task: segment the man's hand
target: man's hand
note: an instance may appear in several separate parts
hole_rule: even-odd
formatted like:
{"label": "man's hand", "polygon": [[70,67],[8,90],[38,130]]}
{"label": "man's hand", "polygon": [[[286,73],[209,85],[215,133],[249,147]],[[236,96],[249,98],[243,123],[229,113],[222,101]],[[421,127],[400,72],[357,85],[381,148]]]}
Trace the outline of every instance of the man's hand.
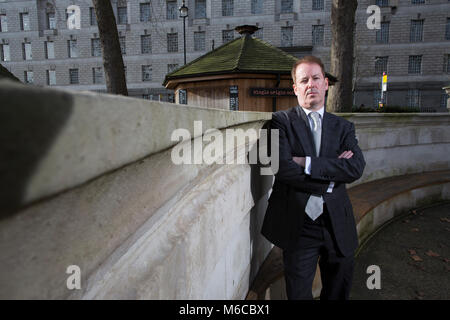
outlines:
{"label": "man's hand", "polygon": [[[306,157],[293,157],[293,161],[295,162],[302,167],[306,167],[305,166]],[[349,150],[350,151],[345,151],[340,155],[338,156],[339,160],[341,158],[348,159],[352,158],[353,154],[353,152]]]}

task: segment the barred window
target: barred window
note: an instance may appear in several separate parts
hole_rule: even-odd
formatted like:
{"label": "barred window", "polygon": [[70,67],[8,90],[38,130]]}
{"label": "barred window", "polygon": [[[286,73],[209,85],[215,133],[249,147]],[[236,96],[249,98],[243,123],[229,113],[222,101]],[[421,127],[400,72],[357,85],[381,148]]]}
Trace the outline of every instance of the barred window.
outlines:
{"label": "barred window", "polygon": [[33,71],[24,71],[24,77],[25,83],[30,84],[32,84],[34,82],[33,75]]}
{"label": "barred window", "polygon": [[251,3],[251,13],[254,14],[262,14],[263,12],[263,0],[252,0]]}
{"label": "barred window", "polygon": [[91,26],[95,26],[97,25],[97,21],[95,11],[96,10],[92,7],[89,8],[90,12],[90,24]]}
{"label": "barred window", "polygon": [[407,106],[411,108],[419,108],[420,106],[420,101],[421,95],[419,89],[409,89],[407,95]]}
{"label": "barred window", "polygon": [[48,13],[47,14],[47,29],[51,29],[50,30],[56,29],[56,19],[55,14],[54,12],[50,12]]}
{"label": "barred window", "polygon": [[6,32],[8,31],[7,20],[7,16],[5,14],[1,14],[0,17],[0,32]]}
{"label": "barred window", "polygon": [[74,58],[78,57],[78,53],[77,40],[75,39],[71,39],[73,40],[68,40],[68,57],[70,58]]}
{"label": "barred window", "polygon": [[177,69],[178,69],[179,65],[180,64],[168,64],[167,67],[167,72],[170,73]]}
{"label": "barred window", "polygon": [[292,13],[293,11],[293,0],[281,0],[281,13]]}
{"label": "barred window", "polygon": [[141,53],[144,54],[150,54],[152,51],[151,39],[151,35],[141,35]]}
{"label": "barred window", "polygon": [[118,24],[127,24],[127,7],[117,7]]}
{"label": "barred window", "polygon": [[202,32],[194,32],[194,51],[204,51],[205,49],[206,36],[204,31],[200,31]]}
{"label": "barred window", "polygon": [[312,28],[312,44],[315,45],[324,45],[324,25],[313,25]]}
{"label": "barred window", "polygon": [[143,65],[142,68],[142,81],[146,82],[148,81],[152,81],[152,66],[150,65]]}
{"label": "barred window", "polygon": [[375,74],[380,75],[384,74],[383,73],[383,72],[387,72],[388,60],[388,56],[383,56],[381,57],[376,57],[375,60]]}
{"label": "barred window", "polygon": [[446,25],[446,29],[445,36],[446,40],[450,40],[450,18],[447,18]]}
{"label": "barred window", "polygon": [[233,12],[234,6],[233,0],[222,0],[222,16],[233,16]]}
{"label": "barred window", "polygon": [[167,1],[166,4],[166,19],[169,20],[173,20],[177,19],[178,16],[177,1]]}
{"label": "barred window", "polygon": [[381,7],[385,7],[389,6],[389,0],[377,0],[376,3],[377,6]]}
{"label": "barred window", "polygon": [[55,57],[54,46],[54,42],[52,41],[46,41],[45,44],[45,55],[46,59],[54,59]]}
{"label": "barred window", "polygon": [[100,40],[99,38],[94,38],[92,39],[91,40],[91,55],[97,57],[102,55],[101,49],[101,45]]}
{"label": "barred window", "polygon": [[420,74],[421,72],[421,66],[422,56],[420,55],[416,55],[414,56],[409,56],[408,73],[411,74]]}
{"label": "barred window", "polygon": [[126,55],[126,40],[125,36],[121,36],[120,38],[119,36],[119,41],[121,49],[121,51],[122,55]]}
{"label": "barred window", "polygon": [[444,72],[446,73],[450,73],[450,54],[448,54],[444,56]]}
{"label": "barred window", "polygon": [[69,69],[69,78],[70,84],[79,84],[79,70],[77,69]]}
{"label": "barred window", "polygon": [[197,19],[206,18],[206,0],[196,0],[195,3],[195,18]]}
{"label": "barred window", "polygon": [[167,48],[168,52],[178,52],[178,33],[168,33],[167,36]]}
{"label": "barred window", "polygon": [[1,61],[9,61],[11,60],[10,55],[10,49],[9,45],[5,44],[1,45],[0,43],[0,47]]}
{"label": "barred window", "polygon": [[324,10],[324,0],[312,0],[312,10]]}
{"label": "barred window", "polygon": [[234,38],[234,30],[222,30],[222,41],[224,45],[226,43],[233,40]]}
{"label": "barred window", "polygon": [[27,31],[31,30],[30,23],[29,14],[27,13],[20,13],[20,18],[21,30],[23,31]]}
{"label": "barred window", "polygon": [[150,21],[151,15],[151,8],[150,3],[141,3],[140,6],[140,21],[142,22],[146,22]]}
{"label": "barred window", "polygon": [[423,28],[424,20],[411,20],[410,31],[410,42],[419,42],[423,40]]}
{"label": "barred window", "polygon": [[373,93],[373,107],[378,107],[379,105],[380,100],[381,102],[381,90],[377,89],[379,90],[374,90]]}
{"label": "barred window", "polygon": [[389,30],[390,22],[381,22],[380,27],[381,27],[380,29],[376,31],[376,43],[388,43],[389,41]]}
{"label": "barred window", "polygon": [[92,67],[93,77],[93,83],[96,84],[103,84],[104,82],[103,71],[102,67],[94,67],[93,69]]}
{"label": "barred window", "polygon": [[411,0],[411,3],[414,4],[424,4],[425,2],[425,0]]}
{"label": "barred window", "polygon": [[441,97],[440,106],[442,108],[446,108],[447,106],[447,101],[449,97],[449,95],[445,93],[442,93]]}
{"label": "barred window", "polygon": [[291,27],[281,27],[281,47],[289,47],[293,46],[293,27],[289,26]]}
{"label": "barred window", "polygon": [[32,60],[32,54],[31,43],[23,43],[23,47],[22,45],[23,51],[23,59],[26,60]]}
{"label": "barred window", "polygon": [[46,70],[46,75],[47,85],[56,85],[56,71],[54,70]]}

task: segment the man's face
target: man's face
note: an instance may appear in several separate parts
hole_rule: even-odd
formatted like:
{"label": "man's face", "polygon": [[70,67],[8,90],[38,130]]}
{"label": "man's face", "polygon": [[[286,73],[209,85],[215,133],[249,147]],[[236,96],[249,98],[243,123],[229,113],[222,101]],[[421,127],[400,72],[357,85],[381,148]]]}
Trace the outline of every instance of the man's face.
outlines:
{"label": "man's face", "polygon": [[319,65],[315,63],[302,63],[297,68],[295,74],[296,80],[293,86],[295,94],[297,97],[299,105],[310,110],[315,111],[324,106],[326,89],[328,89],[328,79],[325,78]]}

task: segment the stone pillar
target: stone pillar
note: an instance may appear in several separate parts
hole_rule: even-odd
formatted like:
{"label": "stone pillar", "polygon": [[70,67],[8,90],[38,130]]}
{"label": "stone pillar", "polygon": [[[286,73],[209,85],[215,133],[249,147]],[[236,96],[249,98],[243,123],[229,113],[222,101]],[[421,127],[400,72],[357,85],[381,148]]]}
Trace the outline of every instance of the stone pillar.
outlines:
{"label": "stone pillar", "polygon": [[446,106],[449,113],[450,111],[450,85],[447,86],[442,88],[445,90],[448,97],[447,100],[447,106]]}

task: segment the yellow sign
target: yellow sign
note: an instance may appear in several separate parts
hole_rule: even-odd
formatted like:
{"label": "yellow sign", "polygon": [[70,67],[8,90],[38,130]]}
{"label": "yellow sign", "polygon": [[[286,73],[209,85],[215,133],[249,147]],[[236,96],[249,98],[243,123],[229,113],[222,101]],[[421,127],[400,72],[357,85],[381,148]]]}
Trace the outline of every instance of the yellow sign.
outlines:
{"label": "yellow sign", "polygon": [[387,75],[383,75],[383,80],[382,81],[383,83],[387,83]]}

